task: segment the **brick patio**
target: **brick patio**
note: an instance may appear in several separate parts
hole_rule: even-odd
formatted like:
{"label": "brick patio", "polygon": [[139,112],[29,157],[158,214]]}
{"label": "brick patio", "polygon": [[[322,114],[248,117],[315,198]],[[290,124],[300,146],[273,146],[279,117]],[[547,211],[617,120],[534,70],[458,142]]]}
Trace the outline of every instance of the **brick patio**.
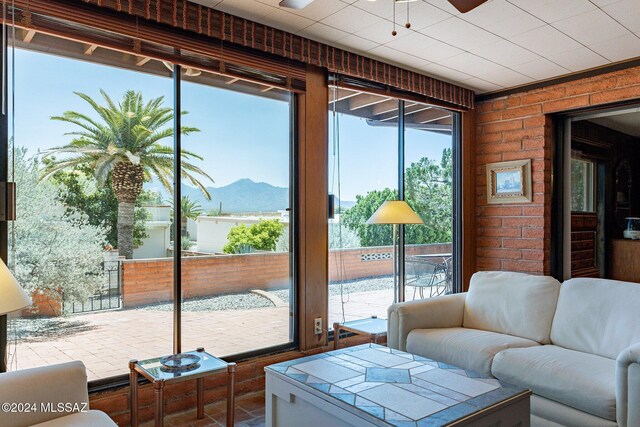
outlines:
{"label": "brick patio", "polygon": [[[57,336],[19,341],[15,348],[17,369],[53,364],[73,360],[82,360],[86,365],[90,380],[127,373],[127,362],[133,358],[144,359],[172,353],[173,316],[171,312],[125,309],[76,315],[64,318],[64,322],[75,322],[80,324],[69,328]],[[229,355],[289,342],[289,307],[271,307],[246,310],[235,310],[204,312],[182,312],[183,350],[203,347],[213,354],[221,356]],[[387,290],[349,294],[346,306],[346,321],[375,315],[386,318],[386,309],[392,302],[392,291]],[[330,297],[330,324],[342,320],[340,295]]]}

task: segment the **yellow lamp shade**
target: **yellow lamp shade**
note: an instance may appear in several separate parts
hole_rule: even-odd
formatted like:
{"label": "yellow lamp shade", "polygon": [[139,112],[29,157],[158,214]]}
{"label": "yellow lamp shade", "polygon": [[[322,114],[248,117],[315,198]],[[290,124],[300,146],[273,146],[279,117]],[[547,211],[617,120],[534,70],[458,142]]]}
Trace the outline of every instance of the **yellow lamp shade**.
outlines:
{"label": "yellow lamp shade", "polygon": [[414,210],[404,201],[398,200],[393,201],[385,201],[373,214],[366,223],[369,224],[422,224],[424,223]]}
{"label": "yellow lamp shade", "polygon": [[0,258],[0,315],[5,314],[22,309],[32,304],[32,300],[29,296],[18,283],[13,275],[3,261]]}

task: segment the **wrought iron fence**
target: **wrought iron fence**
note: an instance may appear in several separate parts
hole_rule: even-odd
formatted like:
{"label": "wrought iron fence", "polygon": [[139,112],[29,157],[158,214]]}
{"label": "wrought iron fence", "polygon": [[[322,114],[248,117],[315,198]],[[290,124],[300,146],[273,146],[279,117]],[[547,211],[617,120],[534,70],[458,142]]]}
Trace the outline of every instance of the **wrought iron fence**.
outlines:
{"label": "wrought iron fence", "polygon": [[111,260],[103,262],[104,280],[103,285],[96,292],[96,293],[83,302],[75,301],[67,302],[63,301],[63,312],[67,314],[72,314],[83,313],[106,310],[118,309],[122,307],[122,279],[121,281],[122,263],[118,260]]}

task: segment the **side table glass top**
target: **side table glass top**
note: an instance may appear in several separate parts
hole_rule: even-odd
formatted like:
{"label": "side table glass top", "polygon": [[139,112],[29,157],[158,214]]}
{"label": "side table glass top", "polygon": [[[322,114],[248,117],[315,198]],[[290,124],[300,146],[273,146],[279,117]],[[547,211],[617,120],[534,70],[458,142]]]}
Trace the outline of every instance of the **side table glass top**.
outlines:
{"label": "side table glass top", "polygon": [[340,328],[347,330],[351,329],[360,331],[364,333],[375,334],[387,333],[387,320],[374,317],[349,321],[340,324]]}
{"label": "side table glass top", "polygon": [[151,380],[163,380],[168,381],[172,379],[181,378],[219,370],[227,369],[228,363],[204,351],[192,351],[183,353],[200,357],[200,362],[188,370],[177,371],[167,368],[160,363],[161,357],[140,361],[135,365],[141,370],[140,373]]}

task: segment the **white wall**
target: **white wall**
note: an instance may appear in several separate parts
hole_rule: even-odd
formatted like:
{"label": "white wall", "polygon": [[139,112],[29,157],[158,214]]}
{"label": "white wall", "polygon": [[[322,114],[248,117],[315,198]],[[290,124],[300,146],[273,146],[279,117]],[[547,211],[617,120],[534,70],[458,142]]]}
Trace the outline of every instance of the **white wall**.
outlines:
{"label": "white wall", "polygon": [[143,206],[151,215],[151,220],[145,223],[146,232],[149,236],[143,240],[143,244],[139,247],[133,249],[133,259],[160,258],[167,257],[167,251],[170,247],[171,241],[170,228],[171,224],[170,220],[171,206]]}
{"label": "white wall", "polygon": [[208,253],[222,252],[222,248],[227,244],[227,236],[232,227],[242,224],[249,226],[265,219],[279,219],[285,226],[287,230],[289,226],[288,217],[232,217],[210,216],[199,216],[196,221],[197,231],[197,248],[198,252],[210,252]]}

